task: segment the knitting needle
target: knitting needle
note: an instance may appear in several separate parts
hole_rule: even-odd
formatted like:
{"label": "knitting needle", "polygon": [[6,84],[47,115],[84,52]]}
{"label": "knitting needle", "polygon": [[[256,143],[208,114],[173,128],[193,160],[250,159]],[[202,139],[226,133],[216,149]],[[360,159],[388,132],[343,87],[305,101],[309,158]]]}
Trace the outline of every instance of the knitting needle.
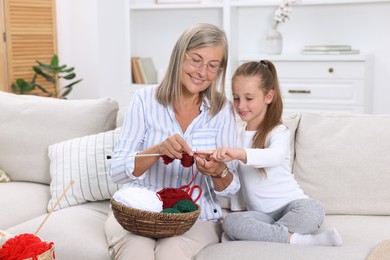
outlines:
{"label": "knitting needle", "polygon": [[36,235],[42,227],[49,217],[53,212],[54,210],[58,205],[65,195],[69,188],[76,182],[72,179],[59,198],[50,211],[46,216],[44,220],[42,222],[38,228],[35,232],[34,235]]}
{"label": "knitting needle", "polygon": [[133,155],[117,156],[113,156],[107,155],[107,159],[118,158],[133,157],[147,157],[156,156],[160,156],[163,154],[131,154]]}

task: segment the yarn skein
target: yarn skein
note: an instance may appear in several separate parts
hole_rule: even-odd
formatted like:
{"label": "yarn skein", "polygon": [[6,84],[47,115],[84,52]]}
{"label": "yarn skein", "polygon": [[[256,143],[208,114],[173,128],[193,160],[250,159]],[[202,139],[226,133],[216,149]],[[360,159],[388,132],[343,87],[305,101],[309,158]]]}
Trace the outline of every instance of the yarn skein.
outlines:
{"label": "yarn skein", "polygon": [[32,234],[25,233],[14,237],[7,240],[7,241],[0,249],[0,259],[15,260],[31,258],[34,260],[38,260],[38,256],[45,252],[49,250],[54,246],[53,242],[48,243],[42,240],[38,237]]}
{"label": "yarn skein", "polygon": [[[182,166],[187,168],[192,166],[194,163],[194,157],[187,154],[188,153],[183,152],[181,162]],[[166,155],[162,155],[163,163],[166,165],[170,164],[174,159]]]}

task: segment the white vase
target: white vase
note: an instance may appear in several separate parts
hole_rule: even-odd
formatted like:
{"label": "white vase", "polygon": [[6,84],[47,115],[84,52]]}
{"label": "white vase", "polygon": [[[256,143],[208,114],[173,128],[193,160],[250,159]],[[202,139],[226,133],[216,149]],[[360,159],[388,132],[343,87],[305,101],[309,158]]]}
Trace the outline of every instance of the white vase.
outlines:
{"label": "white vase", "polygon": [[266,37],[266,53],[269,54],[282,54],[283,42],[282,34],[277,30],[277,26],[275,24],[270,31],[268,33]]}

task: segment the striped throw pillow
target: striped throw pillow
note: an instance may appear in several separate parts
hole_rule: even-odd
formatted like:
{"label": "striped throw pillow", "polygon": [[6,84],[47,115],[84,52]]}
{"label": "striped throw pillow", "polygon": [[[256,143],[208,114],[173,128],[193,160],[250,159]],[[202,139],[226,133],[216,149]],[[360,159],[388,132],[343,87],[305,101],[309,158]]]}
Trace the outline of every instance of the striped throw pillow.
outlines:
{"label": "striped throw pillow", "polygon": [[120,185],[113,183],[111,177],[108,173],[109,160],[107,159],[107,155],[111,155],[120,134],[120,128],[97,134],[72,139],[49,146],[50,170],[51,179],[50,188],[51,197],[47,207],[49,212],[59,199],[66,188],[73,179],[74,183],[65,194],[58,205],[54,210],[56,210],[92,201],[97,201],[110,199],[115,192],[120,188]]}

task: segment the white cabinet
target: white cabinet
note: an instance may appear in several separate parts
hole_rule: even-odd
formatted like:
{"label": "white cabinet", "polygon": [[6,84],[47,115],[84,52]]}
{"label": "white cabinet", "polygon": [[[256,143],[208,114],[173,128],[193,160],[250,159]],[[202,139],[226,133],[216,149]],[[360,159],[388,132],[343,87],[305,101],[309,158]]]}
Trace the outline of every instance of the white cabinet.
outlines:
{"label": "white cabinet", "polygon": [[279,56],[253,55],[243,56],[240,58],[241,62],[249,60],[264,59],[271,60],[275,65],[277,70],[284,103],[284,109],[285,113],[294,112],[314,112],[329,111],[363,113],[371,113],[373,78],[373,56],[361,54],[359,55],[280,55]]}
{"label": "white cabinet", "polygon": [[[127,4],[129,27],[129,61],[131,56],[151,57],[161,79],[168,64],[171,51],[177,39],[186,28],[195,23],[202,22],[212,23],[224,29],[227,35],[229,43],[229,59],[226,91],[230,93],[230,80],[233,70],[245,59],[255,60],[260,57],[267,58],[259,53],[264,52],[264,39],[267,29],[271,27],[273,13],[281,1],[261,0],[257,1],[249,0],[204,0],[199,3],[184,3],[180,1],[176,4],[156,4],[156,0],[125,0]],[[266,57],[276,63],[279,74],[285,103],[285,111],[329,111],[371,112],[371,103],[372,59],[365,55],[312,56],[295,54],[287,56],[283,54]],[[333,5],[345,3],[366,2],[361,0],[325,1],[319,0],[302,1],[301,17],[305,14],[308,5],[313,6]],[[131,91],[144,86],[130,83]],[[294,9],[299,7],[294,5]]]}

